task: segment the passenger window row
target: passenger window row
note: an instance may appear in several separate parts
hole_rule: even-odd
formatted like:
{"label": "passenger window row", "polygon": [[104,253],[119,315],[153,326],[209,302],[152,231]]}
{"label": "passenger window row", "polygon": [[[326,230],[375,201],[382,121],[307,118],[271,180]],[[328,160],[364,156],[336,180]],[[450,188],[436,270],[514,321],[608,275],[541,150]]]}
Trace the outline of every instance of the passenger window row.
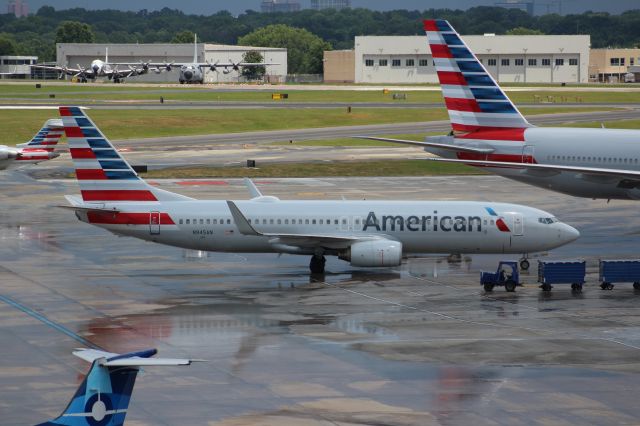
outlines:
{"label": "passenger window row", "polygon": [[613,163],[628,164],[638,164],[638,159],[619,158],[611,157],[572,156],[550,155],[552,156],[546,156],[548,160],[573,161],[583,161],[581,162],[589,161]]}
{"label": "passenger window row", "polygon": [[[339,219],[308,219],[310,218],[303,219],[297,218],[276,219],[272,218],[268,219],[264,218],[260,219],[256,218],[254,219],[247,219],[250,224],[275,225],[290,225],[303,225],[301,224],[310,225],[339,225],[341,221],[343,225],[347,225],[349,220],[345,218]],[[179,224],[208,225],[222,225],[226,224],[228,225],[232,223],[231,219],[212,219],[208,218],[190,219],[179,219]],[[360,217],[353,220],[354,225],[360,225],[361,221]]]}

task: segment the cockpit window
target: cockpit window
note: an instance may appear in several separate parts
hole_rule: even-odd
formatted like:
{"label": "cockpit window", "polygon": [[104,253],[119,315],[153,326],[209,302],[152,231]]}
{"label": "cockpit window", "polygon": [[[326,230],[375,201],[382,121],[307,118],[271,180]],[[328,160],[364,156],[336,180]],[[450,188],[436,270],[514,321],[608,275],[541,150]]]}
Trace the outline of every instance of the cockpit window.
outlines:
{"label": "cockpit window", "polygon": [[554,217],[544,217],[542,218],[538,218],[538,222],[544,224],[552,224],[559,221],[558,220],[558,219]]}

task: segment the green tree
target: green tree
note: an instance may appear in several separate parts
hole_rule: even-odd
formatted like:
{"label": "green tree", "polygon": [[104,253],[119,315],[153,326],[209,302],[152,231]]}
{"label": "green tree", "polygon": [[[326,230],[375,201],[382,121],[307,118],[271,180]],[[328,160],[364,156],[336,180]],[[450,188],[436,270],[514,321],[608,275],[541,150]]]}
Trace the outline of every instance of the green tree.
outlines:
{"label": "green tree", "polygon": [[258,29],[242,37],[237,41],[241,45],[248,45],[264,47],[273,47],[286,48],[288,57],[288,73],[314,74],[318,74],[323,72],[323,52],[326,50],[331,50],[331,45],[319,37],[304,29],[291,27],[283,24],[271,25]]}
{"label": "green tree", "polygon": [[62,21],[56,31],[55,43],[92,43],[95,41],[95,37],[91,27],[87,24],[75,21]]}
{"label": "green tree", "polygon": [[[243,67],[241,73],[246,79],[251,80],[255,80],[260,79],[264,76],[266,71],[264,66],[253,66],[249,67]],[[264,59],[263,55],[257,51],[248,51],[243,54],[243,62],[250,63],[262,63]]]}
{"label": "green tree", "polygon": [[522,27],[517,27],[506,31],[506,35],[544,35],[545,33],[539,30]]}
{"label": "green tree", "polygon": [[185,30],[178,33],[171,39],[171,43],[181,44],[182,43],[193,43],[195,37],[194,33],[188,30]]}
{"label": "green tree", "polygon": [[0,55],[16,55],[17,47],[15,41],[10,37],[8,35],[0,34]]}

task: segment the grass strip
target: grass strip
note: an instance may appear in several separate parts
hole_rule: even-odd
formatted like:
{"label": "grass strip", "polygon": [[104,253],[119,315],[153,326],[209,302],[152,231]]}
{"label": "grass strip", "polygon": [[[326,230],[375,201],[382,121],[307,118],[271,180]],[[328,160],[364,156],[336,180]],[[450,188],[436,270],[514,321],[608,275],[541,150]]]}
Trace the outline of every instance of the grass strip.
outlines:
{"label": "grass strip", "polygon": [[291,163],[278,163],[261,165],[257,168],[235,167],[181,167],[152,170],[145,174],[144,178],[178,178],[182,179],[201,178],[277,177],[284,178],[329,177],[414,176],[455,175],[484,174],[480,169],[458,164],[450,164],[418,160],[386,160],[382,161],[337,162]]}

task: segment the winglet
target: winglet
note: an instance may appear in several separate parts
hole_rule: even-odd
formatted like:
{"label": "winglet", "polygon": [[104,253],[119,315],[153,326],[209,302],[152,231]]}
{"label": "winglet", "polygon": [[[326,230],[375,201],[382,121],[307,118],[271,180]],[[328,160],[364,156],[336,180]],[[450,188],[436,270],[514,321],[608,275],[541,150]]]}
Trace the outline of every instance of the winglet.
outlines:
{"label": "winglet", "polygon": [[231,212],[233,218],[237,227],[241,234],[246,235],[260,236],[263,235],[255,230],[233,201],[228,200],[227,203]]}
{"label": "winglet", "polygon": [[258,198],[263,196],[263,195],[254,183],[250,178],[244,178],[244,183],[247,188],[249,191],[252,198]]}

